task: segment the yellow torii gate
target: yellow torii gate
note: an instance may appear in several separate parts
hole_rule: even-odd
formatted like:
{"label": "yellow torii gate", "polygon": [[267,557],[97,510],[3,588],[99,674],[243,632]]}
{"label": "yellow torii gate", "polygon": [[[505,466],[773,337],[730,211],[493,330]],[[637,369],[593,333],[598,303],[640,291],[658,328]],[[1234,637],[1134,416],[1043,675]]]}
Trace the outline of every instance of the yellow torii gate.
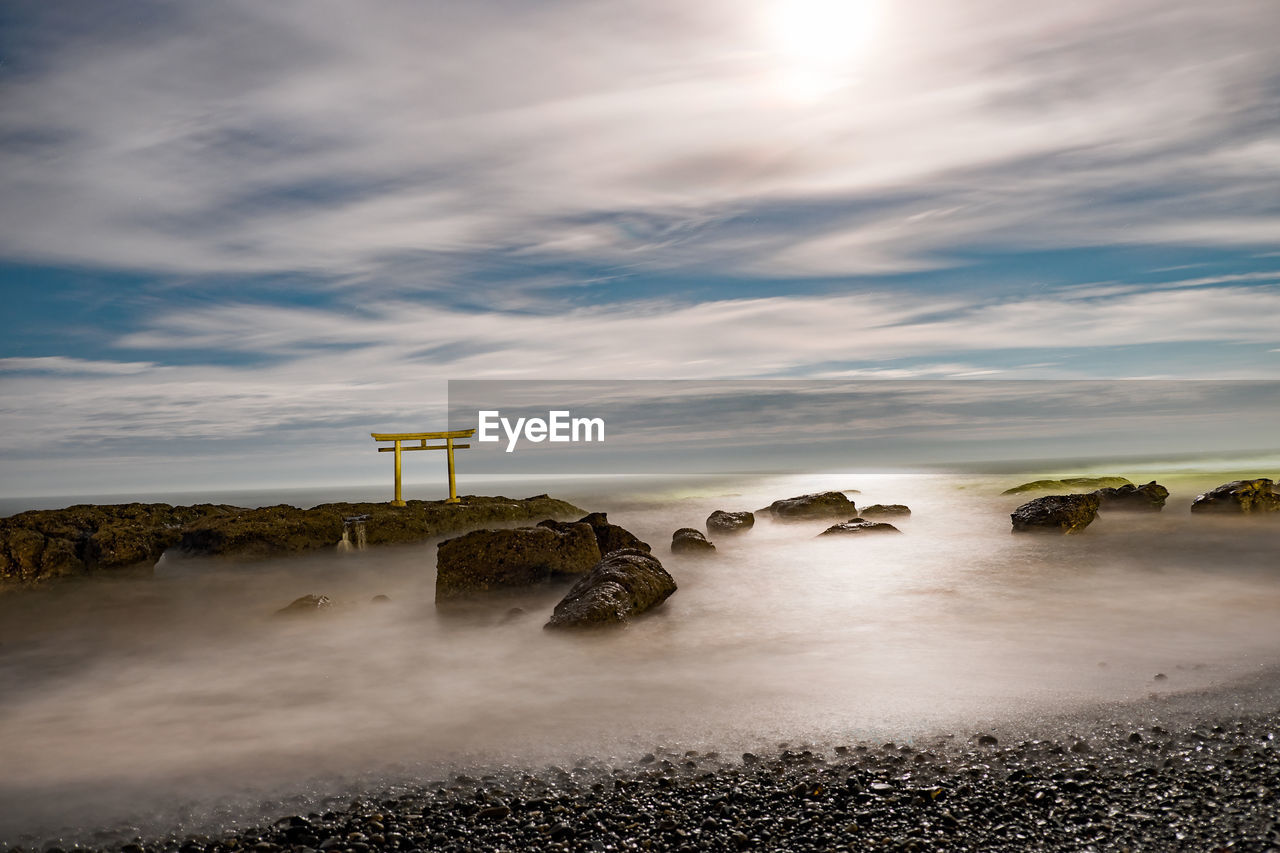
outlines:
{"label": "yellow torii gate", "polygon": [[[405,502],[402,498],[402,475],[401,452],[442,449],[447,452],[449,489],[448,503],[458,503],[459,499],[456,494],[454,450],[469,448],[470,444],[455,444],[454,439],[469,438],[474,435],[475,429],[414,433],[370,433],[375,441],[393,441],[395,446],[378,448],[378,452],[395,452],[394,469],[395,475],[394,490],[394,500],[390,503],[395,506],[405,506]],[[445,445],[428,445],[427,440],[445,439]],[[401,447],[404,441],[421,441],[419,446]]]}

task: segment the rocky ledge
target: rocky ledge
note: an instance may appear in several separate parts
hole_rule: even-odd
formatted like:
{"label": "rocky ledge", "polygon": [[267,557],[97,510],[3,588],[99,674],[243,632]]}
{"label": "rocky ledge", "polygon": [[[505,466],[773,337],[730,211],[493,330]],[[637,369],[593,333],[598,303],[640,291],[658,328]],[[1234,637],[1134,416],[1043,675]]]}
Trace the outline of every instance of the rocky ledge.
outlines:
{"label": "rocky ledge", "polygon": [[1006,495],[1037,491],[1055,491],[1066,492],[1091,491],[1106,488],[1118,488],[1134,484],[1126,478],[1115,476],[1105,476],[1103,477],[1078,477],[1038,480],[1022,484],[1006,490],[1001,494]]}
{"label": "rocky ledge", "polygon": [[466,495],[455,505],[439,501],[410,501],[402,508],[383,503],[330,503],[306,509],[285,505],[249,509],[225,505],[172,506],[167,504],[79,505],[57,510],[32,511],[0,519],[0,585],[33,584],[55,578],[114,572],[149,571],[169,548],[187,555],[255,559],[311,552],[338,546],[354,526],[359,528],[361,541],[369,546],[410,543],[490,525],[582,516],[582,510],[566,502],[540,495],[523,499]]}

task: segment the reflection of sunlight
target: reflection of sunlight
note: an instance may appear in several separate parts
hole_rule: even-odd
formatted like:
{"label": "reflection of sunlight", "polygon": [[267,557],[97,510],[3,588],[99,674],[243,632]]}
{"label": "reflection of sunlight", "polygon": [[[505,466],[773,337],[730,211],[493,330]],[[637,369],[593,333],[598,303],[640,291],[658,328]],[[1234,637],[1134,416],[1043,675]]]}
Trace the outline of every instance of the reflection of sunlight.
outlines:
{"label": "reflection of sunlight", "polygon": [[849,82],[855,63],[868,48],[878,15],[878,0],[774,0],[763,19],[766,33],[778,58],[778,80],[784,93],[799,100],[817,100]]}

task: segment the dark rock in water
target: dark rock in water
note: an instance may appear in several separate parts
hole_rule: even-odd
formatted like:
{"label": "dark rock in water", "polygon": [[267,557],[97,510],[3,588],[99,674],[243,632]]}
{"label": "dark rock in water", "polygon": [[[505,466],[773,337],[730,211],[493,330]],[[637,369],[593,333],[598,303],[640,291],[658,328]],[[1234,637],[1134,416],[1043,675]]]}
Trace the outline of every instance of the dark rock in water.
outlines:
{"label": "dark rock in water", "polygon": [[843,492],[832,491],[805,495],[776,501],[760,512],[770,512],[775,519],[788,520],[823,519],[837,517],[849,517],[857,513],[856,507]]}
{"label": "dark rock in water", "polygon": [[30,511],[0,520],[0,583],[34,583],[61,576],[150,569],[167,549],[178,548],[189,556],[210,556],[253,559],[330,549],[342,539],[345,519],[360,518],[369,546],[417,541],[496,523],[579,516],[583,511],[565,502],[541,496],[522,500],[499,497],[466,496],[457,505],[438,501],[409,501],[405,507],[368,503],[328,504],[305,510],[285,505],[253,509],[222,505],[173,506],[166,504],[78,505],[59,510]]}
{"label": "dark rock in water", "polygon": [[646,551],[635,549],[625,549],[608,554],[584,577],[579,580],[556,606],[545,628],[576,628],[625,624],[633,617],[661,604],[678,589],[675,581],[658,560]]}
{"label": "dark rock in water", "polygon": [[1109,510],[1161,511],[1169,495],[1168,489],[1153,481],[1141,486],[1131,484],[1118,487],[1111,487],[1100,489],[1094,492],[1101,500],[1101,509]]}
{"label": "dark rock in water", "polygon": [[672,553],[710,553],[715,551],[715,545],[707,540],[701,532],[692,528],[682,528],[674,531],[671,547]]}
{"label": "dark rock in water", "polygon": [[1101,501],[1097,494],[1077,494],[1041,497],[1020,506],[1011,514],[1014,532],[1043,532],[1076,533],[1087,527],[1096,517]]}
{"label": "dark rock in water", "polygon": [[1001,492],[1006,495],[1034,491],[1045,491],[1078,492],[1088,490],[1092,491],[1102,488],[1115,488],[1127,485],[1132,485],[1131,481],[1122,477],[1074,477],[1057,480],[1039,480],[1026,483]]}
{"label": "dark rock in water", "polygon": [[[577,520],[576,524],[587,524],[592,528],[601,555],[606,555],[616,550],[635,549],[647,552],[651,551],[651,547],[621,526],[609,522],[606,513],[596,511]],[[544,521],[539,524],[556,529],[563,522]]]}
{"label": "dark rock in water", "polygon": [[1191,506],[1192,512],[1218,512],[1250,514],[1276,512],[1280,511],[1280,493],[1275,492],[1275,483],[1266,477],[1249,480],[1239,480],[1224,484],[1196,497]]}
{"label": "dark rock in water", "polygon": [[522,500],[499,497],[464,496],[456,505],[440,501],[408,501],[403,508],[383,503],[346,503],[324,504],[305,511],[286,505],[239,511],[184,529],[180,546],[189,555],[261,558],[332,548],[342,537],[345,519],[366,515],[363,524],[367,546],[416,542],[433,537],[501,523],[568,517],[582,511],[562,501],[538,497]]}
{"label": "dark rock in water", "polygon": [[166,504],[133,503],[117,505],[77,505],[59,510],[30,511],[0,520],[0,583],[31,583],[58,577],[125,571],[136,567],[150,570],[165,550],[180,542],[182,528],[207,519],[236,511],[234,507],[215,505],[176,507]]}
{"label": "dark rock in water", "polygon": [[509,624],[517,621],[528,615],[526,610],[520,607],[511,607],[504,615],[500,621],[500,624]]}
{"label": "dark rock in water", "polygon": [[877,504],[862,508],[859,512],[859,515],[864,517],[885,516],[910,516],[911,510],[905,505],[896,504],[888,505],[883,505]]}
{"label": "dark rock in water", "polygon": [[499,590],[525,588],[547,581],[554,575],[575,575],[587,572],[600,560],[600,554],[592,527],[584,523],[519,528],[478,530],[438,543],[437,552],[436,604]]}
{"label": "dark rock in water", "polygon": [[383,594],[377,594],[371,598],[371,603],[380,604],[389,603],[391,599],[387,595]]}
{"label": "dark rock in water", "polygon": [[718,510],[710,515],[705,522],[708,533],[734,533],[744,531],[753,527],[755,519],[754,514],[748,511],[736,512],[729,512]]}
{"label": "dark rock in water", "polygon": [[862,518],[855,518],[832,526],[817,535],[821,536],[861,534],[872,533],[902,533],[899,529],[889,523],[868,521]]}
{"label": "dark rock in water", "polygon": [[276,615],[299,615],[328,609],[332,607],[332,602],[328,596],[324,595],[309,594],[296,599],[287,606],[276,611]]}

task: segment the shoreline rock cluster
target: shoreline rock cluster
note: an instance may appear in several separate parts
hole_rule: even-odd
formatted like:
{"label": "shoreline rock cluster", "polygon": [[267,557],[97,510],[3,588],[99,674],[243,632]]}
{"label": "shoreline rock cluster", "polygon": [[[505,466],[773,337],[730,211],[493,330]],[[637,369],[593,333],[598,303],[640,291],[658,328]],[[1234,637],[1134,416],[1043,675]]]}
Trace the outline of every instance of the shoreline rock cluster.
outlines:
{"label": "shoreline rock cluster", "polygon": [[[1099,510],[1160,512],[1164,507],[1170,491],[1163,486],[1153,481],[1140,486],[1131,483],[1100,488],[1092,492],[1044,496],[1020,505],[1011,515],[1013,532],[1053,532],[1072,534],[1081,532],[1095,520]],[[1196,497],[1189,508],[1194,513],[1212,513],[1242,515],[1259,515],[1280,511],[1280,494],[1270,478],[1231,481]],[[1073,481],[1038,481],[1003,492],[1010,495],[1040,484],[1074,482],[1083,486],[1101,481],[1079,478]]]}
{"label": "shoreline rock cluster", "polygon": [[36,584],[56,578],[120,572],[150,572],[159,558],[171,548],[185,556],[206,556],[239,559],[261,559],[333,548],[345,541],[349,520],[358,519],[363,540],[369,546],[409,543],[490,524],[565,518],[583,514],[581,509],[543,494],[525,499],[467,496],[455,504],[438,501],[409,501],[404,508],[382,503],[330,503],[304,510],[286,505],[249,509],[226,505],[173,506],[166,504],[78,505],[58,510],[35,510],[0,519],[0,586]]}
{"label": "shoreline rock cluster", "polygon": [[435,600],[438,608],[481,601],[495,593],[525,590],[579,575],[579,579],[558,603],[545,627],[553,629],[617,626],[662,604],[678,588],[674,580],[651,551],[650,546],[622,527],[609,522],[605,513],[591,513],[574,522],[543,520],[533,527],[476,530],[438,543]]}

